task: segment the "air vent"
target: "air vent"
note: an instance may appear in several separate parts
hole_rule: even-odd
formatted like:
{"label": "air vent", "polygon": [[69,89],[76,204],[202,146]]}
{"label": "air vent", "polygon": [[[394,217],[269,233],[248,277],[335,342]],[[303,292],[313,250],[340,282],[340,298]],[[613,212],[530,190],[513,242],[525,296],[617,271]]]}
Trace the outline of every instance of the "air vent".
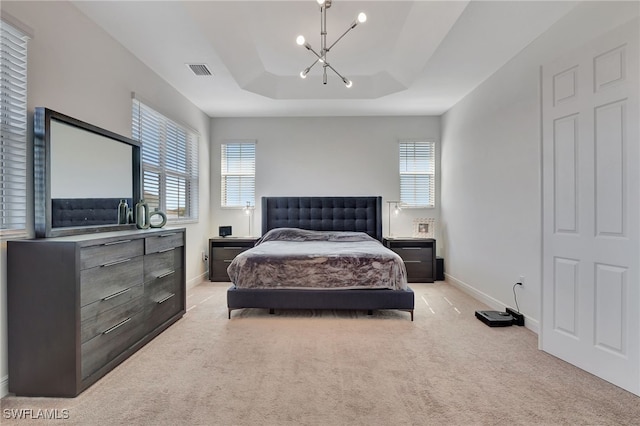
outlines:
{"label": "air vent", "polygon": [[186,64],[191,71],[197,76],[211,76],[213,72],[211,72],[206,64]]}

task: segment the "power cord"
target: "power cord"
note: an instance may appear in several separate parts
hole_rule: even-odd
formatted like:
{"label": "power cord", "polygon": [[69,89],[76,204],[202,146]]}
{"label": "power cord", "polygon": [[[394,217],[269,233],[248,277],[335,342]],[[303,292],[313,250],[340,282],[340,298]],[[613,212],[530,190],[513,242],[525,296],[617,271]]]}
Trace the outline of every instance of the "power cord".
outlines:
{"label": "power cord", "polygon": [[513,289],[514,299],[515,303],[517,312],[520,313],[518,304],[517,299],[517,295],[515,289],[517,285],[522,285],[522,283],[518,282],[516,282],[513,286],[512,291]]}

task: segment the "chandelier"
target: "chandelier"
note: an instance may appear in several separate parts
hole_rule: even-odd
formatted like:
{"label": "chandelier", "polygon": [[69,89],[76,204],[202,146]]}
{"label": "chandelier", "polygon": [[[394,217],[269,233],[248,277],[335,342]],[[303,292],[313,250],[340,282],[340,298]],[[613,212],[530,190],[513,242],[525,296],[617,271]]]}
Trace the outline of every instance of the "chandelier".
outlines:
{"label": "chandelier", "polygon": [[315,55],[316,59],[310,66],[306,68],[300,73],[300,77],[304,79],[310,71],[317,63],[321,63],[323,67],[323,84],[327,84],[327,68],[331,69],[334,73],[338,75],[348,89],[352,86],[352,82],[343,76],[332,66],[327,61],[327,54],[347,33],[353,29],[360,23],[366,22],[366,14],[361,12],[344,33],[338,37],[336,41],[327,48],[326,39],[327,34],[326,27],[326,10],[331,7],[332,0],[316,0],[320,6],[321,18],[321,48],[319,53],[314,50],[301,34],[296,39],[297,44],[304,47]]}

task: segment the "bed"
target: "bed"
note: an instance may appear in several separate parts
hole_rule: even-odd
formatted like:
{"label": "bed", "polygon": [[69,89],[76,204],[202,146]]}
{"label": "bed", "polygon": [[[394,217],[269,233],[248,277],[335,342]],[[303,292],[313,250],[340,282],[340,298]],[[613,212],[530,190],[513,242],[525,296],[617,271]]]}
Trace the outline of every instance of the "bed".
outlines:
{"label": "bed", "polygon": [[[262,197],[262,228],[263,236],[255,247],[242,253],[229,265],[228,272],[233,284],[227,291],[228,318],[233,310],[245,308],[264,308],[273,313],[275,309],[333,309],[366,310],[370,315],[374,310],[391,309],[409,312],[413,321],[414,293],[406,284],[406,273],[403,262],[396,254],[382,246],[382,197]],[[318,239],[340,239],[332,242],[344,246],[338,253],[313,252],[304,253],[285,261],[291,250],[282,248],[288,245],[292,232],[294,239],[310,239],[312,250],[322,246]],[[329,268],[311,273],[303,273],[312,287],[304,286],[279,273],[288,271],[300,275],[299,269],[287,262],[300,262],[302,258],[314,258]],[[375,256],[380,256],[375,267],[359,253],[366,247],[372,248]],[[332,261],[346,263],[355,268],[350,272],[339,271],[333,275],[326,273],[337,265]],[[253,271],[253,275],[243,272],[239,266],[241,264]],[[259,265],[265,266],[267,270],[255,271]],[[271,248],[277,245],[281,246],[274,254]],[[338,254],[345,255],[347,260],[339,260]],[[323,231],[318,233],[304,231]]]}

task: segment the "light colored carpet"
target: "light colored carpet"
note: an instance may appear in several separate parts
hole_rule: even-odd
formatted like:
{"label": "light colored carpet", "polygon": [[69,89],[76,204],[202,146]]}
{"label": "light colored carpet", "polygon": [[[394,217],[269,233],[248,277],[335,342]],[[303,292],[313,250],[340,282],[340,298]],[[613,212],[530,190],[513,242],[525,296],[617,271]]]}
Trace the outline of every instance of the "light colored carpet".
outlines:
{"label": "light colored carpet", "polygon": [[528,425],[636,425],[640,416],[640,398],[538,350],[536,335],[523,327],[490,328],[474,318],[474,310],[487,308],[447,283],[412,284],[416,297],[415,322],[410,322],[408,312],[380,311],[369,317],[365,312],[337,311],[276,311],[275,316],[258,309],[235,311],[228,321],[225,296],[228,284],[203,282],[188,293],[186,316],[78,397],[70,399],[3,397],[1,424],[44,424],[43,420],[13,420],[8,417],[17,410],[55,410],[69,418],[45,422],[69,425],[377,425],[398,424],[421,425],[490,425],[500,423]]}

